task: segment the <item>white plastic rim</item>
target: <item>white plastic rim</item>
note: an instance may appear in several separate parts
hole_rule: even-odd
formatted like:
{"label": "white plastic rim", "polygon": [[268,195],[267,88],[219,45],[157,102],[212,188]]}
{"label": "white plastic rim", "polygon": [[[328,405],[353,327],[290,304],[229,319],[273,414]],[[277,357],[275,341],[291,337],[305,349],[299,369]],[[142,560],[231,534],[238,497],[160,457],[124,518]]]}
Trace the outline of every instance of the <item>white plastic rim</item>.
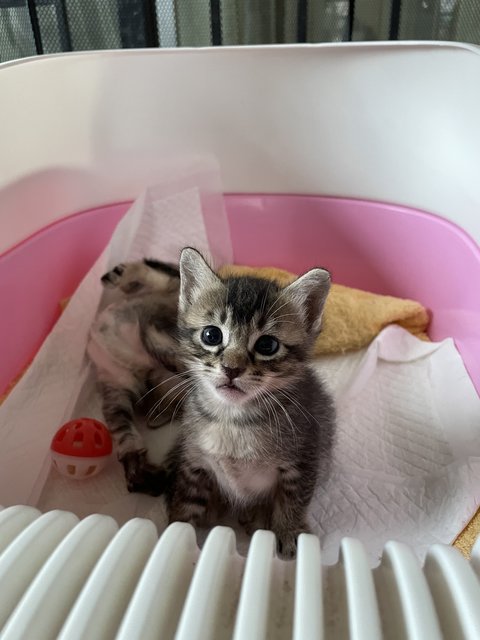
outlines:
{"label": "white plastic rim", "polygon": [[410,206],[450,218],[480,241],[480,181],[477,174],[480,163],[480,81],[480,48],[458,43],[394,42],[255,47],[89,52],[32,58],[0,65],[0,141],[0,253],[55,220],[82,210],[136,198],[145,186],[155,184],[174,159],[208,154],[219,160],[225,192],[317,194],[366,199]]}

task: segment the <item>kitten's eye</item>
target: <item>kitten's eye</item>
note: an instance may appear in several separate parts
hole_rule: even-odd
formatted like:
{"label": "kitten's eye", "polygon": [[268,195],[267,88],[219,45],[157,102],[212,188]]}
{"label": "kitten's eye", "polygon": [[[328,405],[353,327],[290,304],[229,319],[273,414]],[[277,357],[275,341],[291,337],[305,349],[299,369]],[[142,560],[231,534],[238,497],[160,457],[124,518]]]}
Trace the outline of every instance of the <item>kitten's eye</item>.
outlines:
{"label": "kitten's eye", "polygon": [[266,335],[262,335],[256,342],[254,346],[255,351],[261,355],[267,356],[274,355],[278,351],[280,344],[278,340],[272,336]]}
{"label": "kitten's eye", "polygon": [[216,346],[221,344],[223,339],[222,331],[218,327],[214,326],[208,326],[203,329],[201,336],[201,339],[204,344],[208,346]]}

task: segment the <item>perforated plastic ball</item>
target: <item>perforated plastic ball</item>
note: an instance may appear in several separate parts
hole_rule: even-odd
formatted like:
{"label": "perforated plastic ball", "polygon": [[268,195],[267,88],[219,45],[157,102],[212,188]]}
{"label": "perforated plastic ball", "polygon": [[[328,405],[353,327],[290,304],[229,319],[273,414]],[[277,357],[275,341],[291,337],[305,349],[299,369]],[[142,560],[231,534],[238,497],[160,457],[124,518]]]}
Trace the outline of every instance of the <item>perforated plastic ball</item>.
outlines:
{"label": "perforated plastic ball", "polygon": [[54,467],[63,475],[69,478],[78,479],[90,478],[98,474],[106,465],[112,453],[112,440],[109,432],[105,425],[96,420],[88,418],[78,418],[63,425],[56,433],[51,443],[52,458]]}

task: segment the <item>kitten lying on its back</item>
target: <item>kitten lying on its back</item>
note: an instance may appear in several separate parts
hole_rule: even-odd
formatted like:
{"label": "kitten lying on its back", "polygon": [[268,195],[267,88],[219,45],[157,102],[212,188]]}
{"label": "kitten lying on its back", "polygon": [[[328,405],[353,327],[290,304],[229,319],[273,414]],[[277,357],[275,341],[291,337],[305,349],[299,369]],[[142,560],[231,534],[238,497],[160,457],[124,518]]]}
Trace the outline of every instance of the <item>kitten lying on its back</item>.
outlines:
{"label": "kitten lying on its back", "polygon": [[195,523],[209,521],[226,508],[233,508],[249,529],[259,526],[272,529],[277,537],[280,552],[287,557],[295,556],[297,534],[308,530],[306,517],[317,479],[324,479],[328,473],[335,428],[334,408],[331,399],[309,365],[313,343],[320,330],[322,311],[330,286],[330,274],[322,269],[313,269],[284,289],[269,281],[250,277],[220,278],[209,267],[198,252],[188,248],[183,250],[180,263],[181,280],[178,322],[179,339],[183,359],[192,379],[187,391],[179,438],[167,461],[170,477],[168,499],[170,521],[180,520]]}
{"label": "kitten lying on its back", "polygon": [[179,272],[175,267],[153,260],[139,262],[119,265],[102,277],[103,286],[116,288],[117,300],[105,308],[96,319],[92,327],[87,351],[96,368],[105,421],[116,443],[118,456],[124,467],[128,490],[157,495],[164,492],[165,485],[164,470],[149,463],[143,438],[134,424],[137,411],[148,417],[148,427],[155,428],[169,422],[179,407],[184,384],[181,362],[178,357],[178,345],[175,339],[179,284]]}

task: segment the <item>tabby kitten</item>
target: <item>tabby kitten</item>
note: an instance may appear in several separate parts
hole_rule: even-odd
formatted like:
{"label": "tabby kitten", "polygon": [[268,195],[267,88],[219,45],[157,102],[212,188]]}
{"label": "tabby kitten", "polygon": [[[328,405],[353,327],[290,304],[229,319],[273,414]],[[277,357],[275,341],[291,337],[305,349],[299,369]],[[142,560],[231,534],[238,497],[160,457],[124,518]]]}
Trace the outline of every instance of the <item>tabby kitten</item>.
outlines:
{"label": "tabby kitten", "polygon": [[175,339],[179,286],[179,273],[176,267],[152,259],[141,262],[121,264],[102,277],[103,285],[116,289],[117,299],[99,314],[92,327],[87,351],[96,368],[99,388],[103,401],[104,418],[115,442],[119,459],[123,463],[128,490],[158,495],[165,490],[165,471],[149,462],[144,441],[135,425],[136,413],[147,417],[147,426],[154,429],[171,420],[179,406],[184,385],[178,383],[178,374],[183,369],[178,357],[178,346]]}
{"label": "tabby kitten", "polygon": [[170,477],[167,499],[170,519],[205,524],[210,522],[226,509],[233,510],[249,532],[258,527],[269,528],[276,534],[279,552],[285,557],[295,556],[297,535],[308,531],[307,510],[318,479],[324,480],[329,470],[335,427],[334,407],[331,398],[309,365],[313,344],[320,331],[323,307],[330,287],[330,274],[321,268],[313,269],[283,289],[272,282],[250,277],[221,278],[213,272],[196,250],[187,247],[181,254],[180,267],[181,280],[178,321],[179,341],[186,368],[190,371],[191,381],[186,395],[179,438],[167,460]]}

